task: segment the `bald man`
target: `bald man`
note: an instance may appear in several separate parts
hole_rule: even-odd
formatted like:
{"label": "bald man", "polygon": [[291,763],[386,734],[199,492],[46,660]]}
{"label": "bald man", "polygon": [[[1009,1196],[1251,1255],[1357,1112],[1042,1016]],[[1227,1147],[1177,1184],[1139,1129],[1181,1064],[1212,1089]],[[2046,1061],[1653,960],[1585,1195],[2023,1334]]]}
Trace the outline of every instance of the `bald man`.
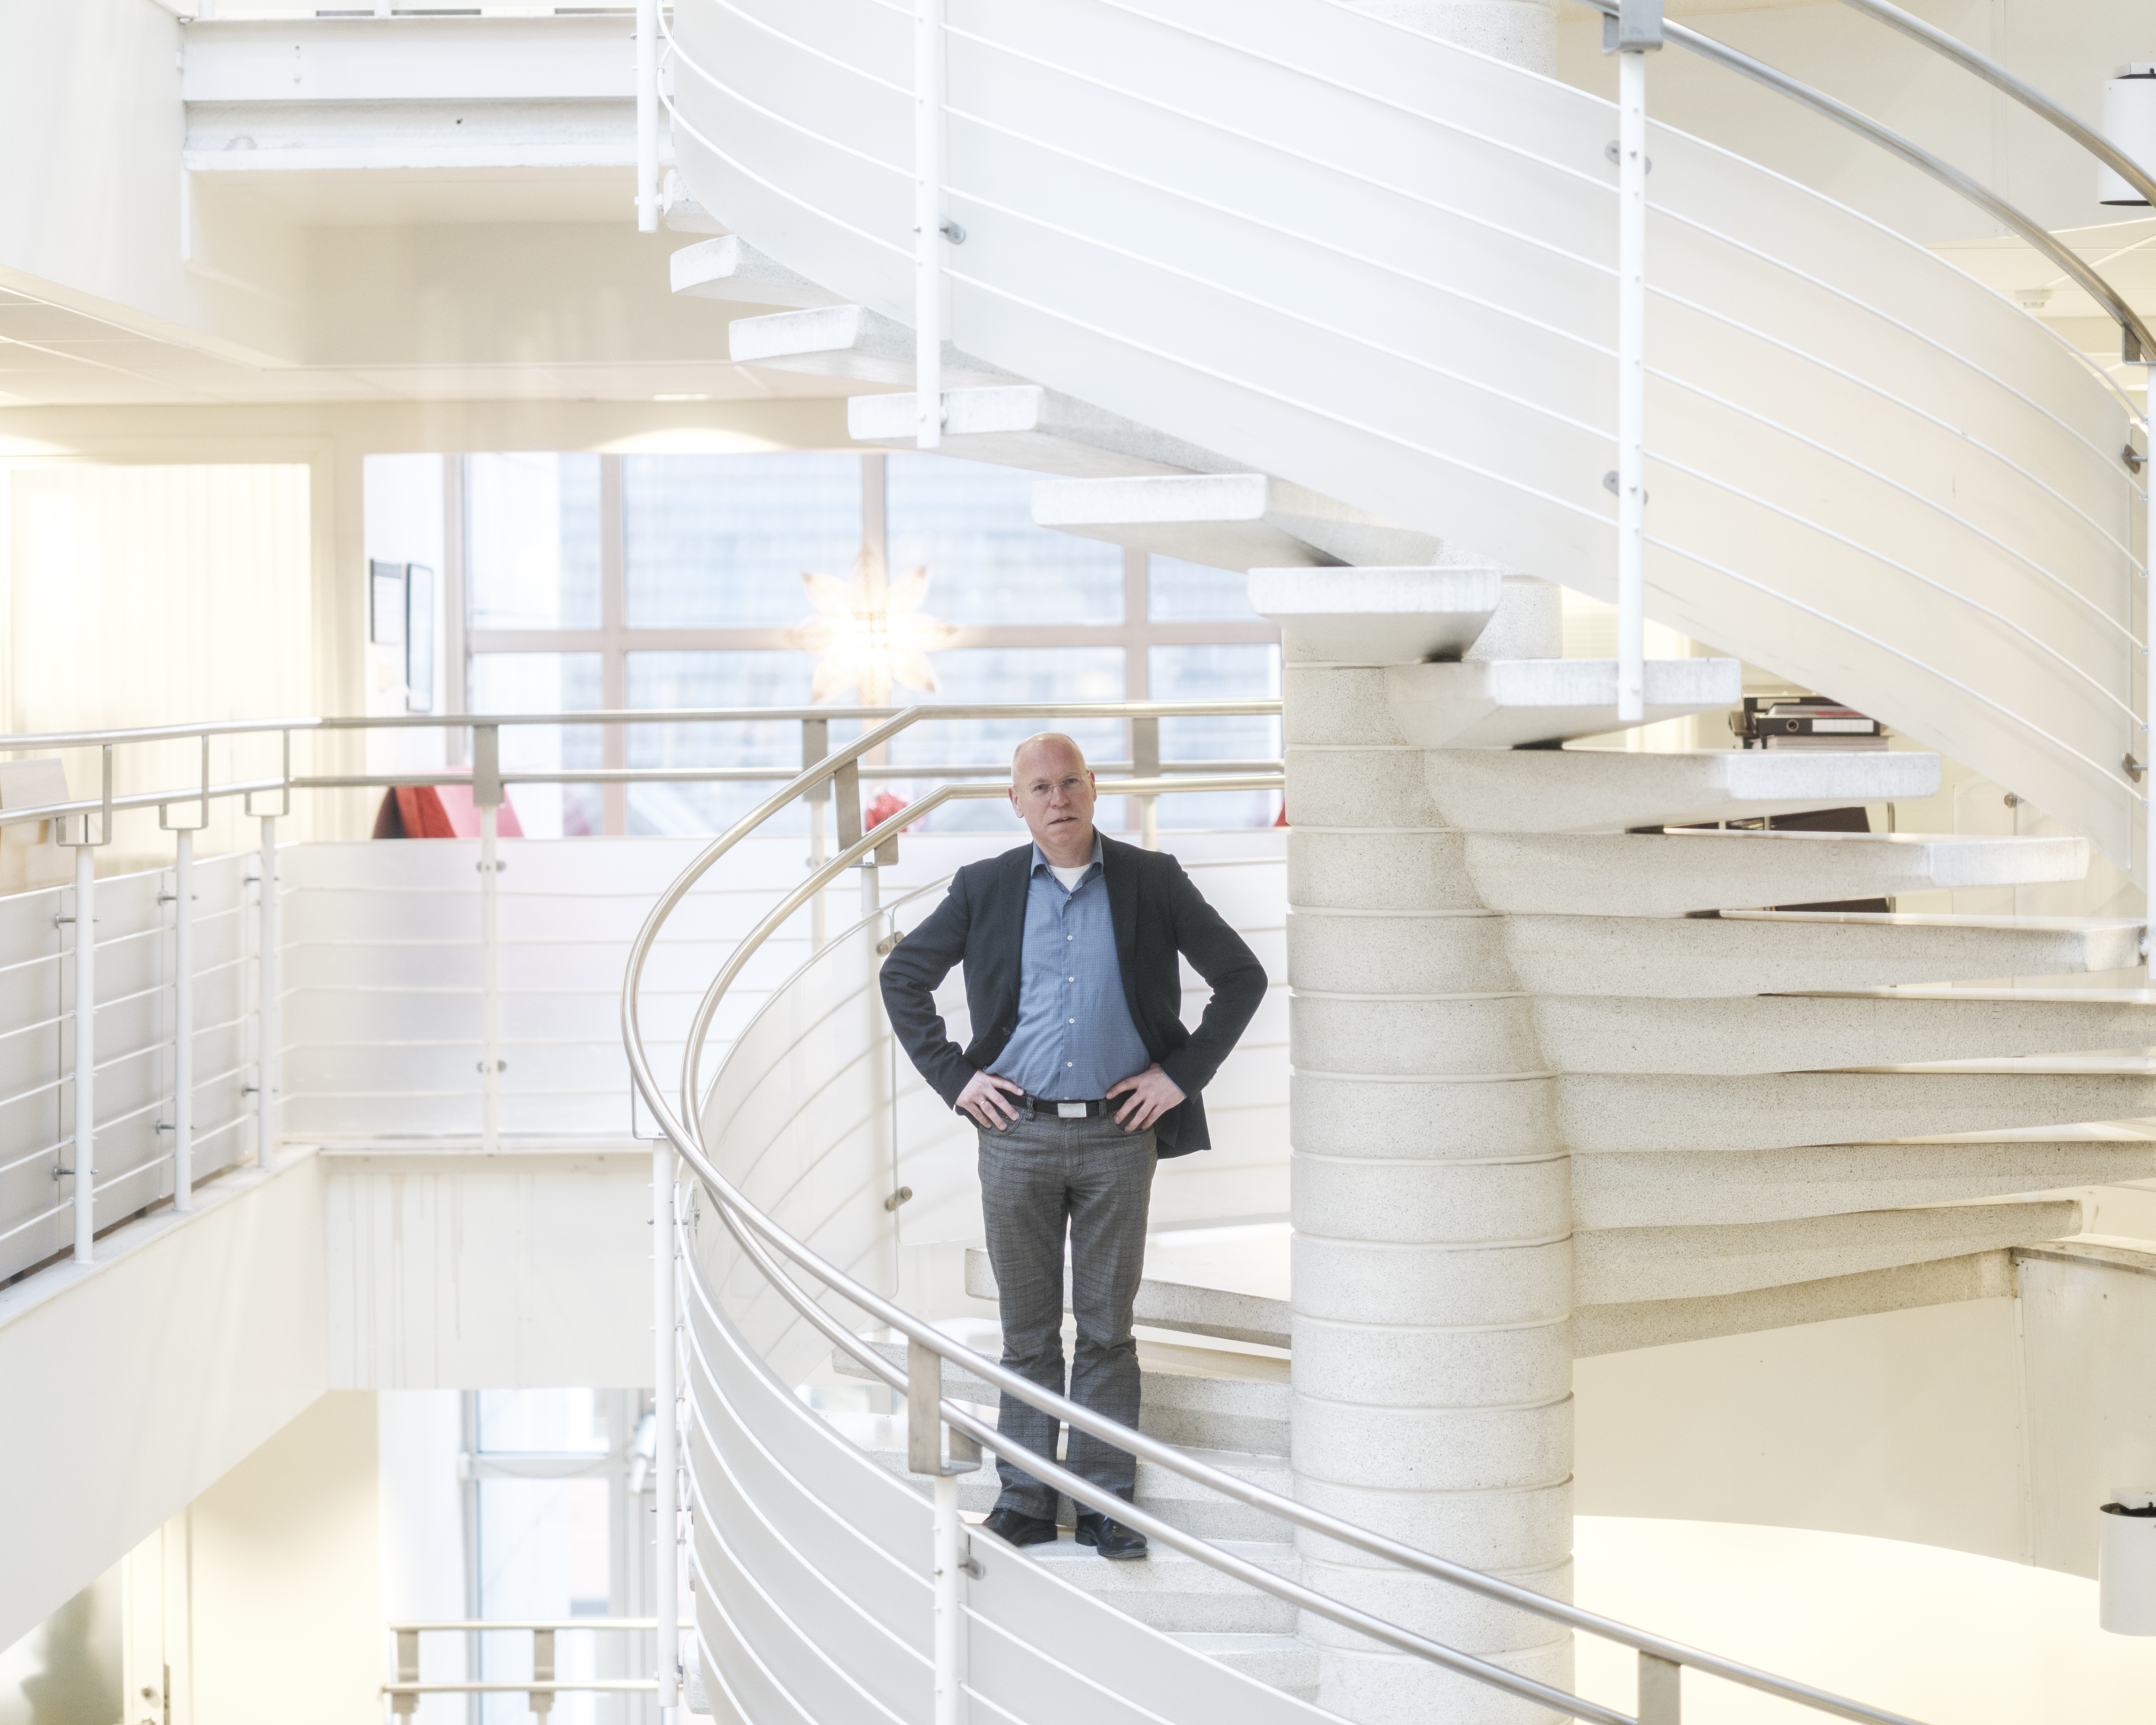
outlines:
{"label": "bald man", "polygon": [[[928,1084],[977,1126],[988,1249],[998,1286],[1004,1364],[1047,1389],[1066,1393],[1061,1337],[1063,1266],[1068,1238],[1077,1338],[1066,1394],[1079,1404],[1132,1427],[1139,1422],[1140,1373],[1132,1330],[1156,1159],[1209,1147],[1201,1093],[1255,1014],[1268,985],[1262,963],[1204,900],[1173,856],[1122,844],[1095,829],[1096,779],[1070,737],[1045,732],[1022,742],[1014,757],[1010,799],[1032,842],[958,870],[942,905],[891,952],[880,973],[883,994],[895,1032]],[[1018,1546],[1055,1540],[1057,1492],[1000,1456],[1001,1492],[986,1527]],[[1136,1463],[1129,1453],[1073,1430],[1065,1465],[1113,1499],[1132,1500]],[[1079,1507],[1076,1538],[1110,1559],[1144,1558],[1145,1538],[1102,1511]],[[1060,1422],[1007,1394],[1001,1399],[998,1430],[1039,1455],[1055,1456]],[[933,989],[963,963],[973,1040],[960,1049],[934,1008]],[[1181,1023],[1180,954],[1214,991],[1194,1033]]]}

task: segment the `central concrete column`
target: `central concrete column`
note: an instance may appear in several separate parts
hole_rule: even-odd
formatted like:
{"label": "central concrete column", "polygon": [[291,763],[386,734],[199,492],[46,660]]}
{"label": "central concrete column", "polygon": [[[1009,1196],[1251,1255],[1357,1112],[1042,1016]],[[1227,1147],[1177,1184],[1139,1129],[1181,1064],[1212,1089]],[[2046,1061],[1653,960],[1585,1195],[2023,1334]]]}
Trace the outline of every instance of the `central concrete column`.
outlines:
{"label": "central concrete column", "polygon": [[[1426,752],[1404,744],[1392,726],[1380,669],[1291,662],[1285,674],[1289,862],[1293,1249],[1293,1467],[1300,1499],[1437,1554],[1568,1598],[1570,1583],[1572,1282],[1569,1163],[1554,1127],[1554,1098],[1527,999],[1504,952],[1503,920],[1481,905],[1465,870],[1463,835],[1443,828],[1428,790]],[[1408,1628],[1562,1687],[1571,1683],[1570,1635],[1545,1621],[1306,1534],[1301,1545],[1309,1584]],[[1320,1648],[1320,1705],[1366,1725],[1513,1725],[1552,1714],[1305,1615],[1301,1633]]]}

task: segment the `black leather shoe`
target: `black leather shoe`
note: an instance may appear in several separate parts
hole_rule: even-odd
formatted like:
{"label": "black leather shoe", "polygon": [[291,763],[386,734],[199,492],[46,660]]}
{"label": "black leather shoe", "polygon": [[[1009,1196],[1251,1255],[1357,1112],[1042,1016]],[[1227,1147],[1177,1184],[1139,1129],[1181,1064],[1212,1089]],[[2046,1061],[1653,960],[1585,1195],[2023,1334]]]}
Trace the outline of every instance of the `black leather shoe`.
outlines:
{"label": "black leather shoe", "polygon": [[1029,1516],[1009,1508],[997,1508],[986,1517],[982,1527],[1012,1545],[1020,1547],[1056,1541],[1059,1534],[1055,1519]]}
{"label": "black leather shoe", "polygon": [[1149,1551],[1145,1536],[1098,1512],[1081,1512],[1077,1514],[1075,1539],[1079,1544],[1094,1548],[1101,1557],[1119,1561],[1146,1558]]}

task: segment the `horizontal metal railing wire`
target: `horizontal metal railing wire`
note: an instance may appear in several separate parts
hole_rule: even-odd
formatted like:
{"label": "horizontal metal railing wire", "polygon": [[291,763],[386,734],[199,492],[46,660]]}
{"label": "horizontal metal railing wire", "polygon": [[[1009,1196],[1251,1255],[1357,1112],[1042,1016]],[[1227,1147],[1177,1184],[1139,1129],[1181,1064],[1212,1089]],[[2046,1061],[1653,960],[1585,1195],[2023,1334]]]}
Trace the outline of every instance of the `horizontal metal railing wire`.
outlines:
{"label": "horizontal metal railing wire", "polygon": [[[633,944],[622,990],[622,1032],[638,1094],[747,1258],[798,1314],[875,1378],[904,1394],[910,1376],[827,1311],[796,1271],[906,1339],[911,1352],[950,1363],[1065,1423],[1231,1499],[1402,1568],[1633,1650],[1644,1660],[1688,1667],[1840,1717],[1880,1725],[1916,1725],[1906,1717],[1804,1685],[1615,1621],[1338,1519],[1225,1472],[1040,1386],[959,1343],[824,1260],[747,1199],[719,1168],[704,1138],[701,1045],[727,988],[760,945],[831,880],[891,839],[877,830],[865,833],[781,898],[727,959],[700,1004],[685,1053],[679,1092],[671,1099],[654,1071],[640,1031],[640,974],[670,916],[706,873],[793,800],[825,783],[860,753],[882,745],[914,721],[904,712],[803,771],[705,849],[660,896]],[[1454,1673],[1595,1725],[1641,1725],[1633,1717],[1568,1693],[1379,1619],[1269,1571],[1107,1493],[1044,1456],[1005,1440],[967,1405],[939,1397],[936,1413],[942,1422],[1068,1494],[1224,1574]],[[1000,793],[995,787],[942,785],[912,806],[923,811],[947,800]],[[1100,795],[1158,794],[1164,781],[1103,782]],[[713,1317],[723,1319],[694,1269],[684,1278]],[[1249,780],[1185,781],[1178,789],[1247,788]],[[1062,708],[1065,716],[1116,711],[1116,708]]]}

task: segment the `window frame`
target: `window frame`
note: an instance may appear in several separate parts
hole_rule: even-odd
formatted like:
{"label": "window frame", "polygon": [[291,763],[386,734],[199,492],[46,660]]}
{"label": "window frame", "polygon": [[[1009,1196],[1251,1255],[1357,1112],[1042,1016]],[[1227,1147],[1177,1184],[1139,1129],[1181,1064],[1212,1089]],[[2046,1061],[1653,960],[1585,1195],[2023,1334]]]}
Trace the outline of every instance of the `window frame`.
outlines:
{"label": "window frame", "polygon": [[[624,456],[602,454],[600,459],[600,623],[596,629],[479,629],[471,621],[466,569],[472,527],[465,476],[468,456],[445,456],[445,500],[452,516],[444,577],[449,625],[441,649],[449,670],[448,698],[453,712],[470,713],[471,660],[480,654],[596,654],[600,659],[602,708],[619,711],[626,707],[627,655],[634,651],[792,651],[783,628],[632,628],[627,624]],[[1148,554],[1129,548],[1123,552],[1123,617],[1119,624],[958,625],[951,648],[1118,647],[1122,650],[1125,699],[1149,699],[1149,649],[1155,645],[1279,644],[1279,629],[1263,620],[1152,621],[1150,616]],[[886,550],[886,456],[880,452],[862,453],[860,540],[882,555]],[[627,833],[628,786],[617,783],[601,786],[602,832],[611,836]],[[628,765],[625,731],[616,725],[605,731],[602,766],[616,769]]]}

